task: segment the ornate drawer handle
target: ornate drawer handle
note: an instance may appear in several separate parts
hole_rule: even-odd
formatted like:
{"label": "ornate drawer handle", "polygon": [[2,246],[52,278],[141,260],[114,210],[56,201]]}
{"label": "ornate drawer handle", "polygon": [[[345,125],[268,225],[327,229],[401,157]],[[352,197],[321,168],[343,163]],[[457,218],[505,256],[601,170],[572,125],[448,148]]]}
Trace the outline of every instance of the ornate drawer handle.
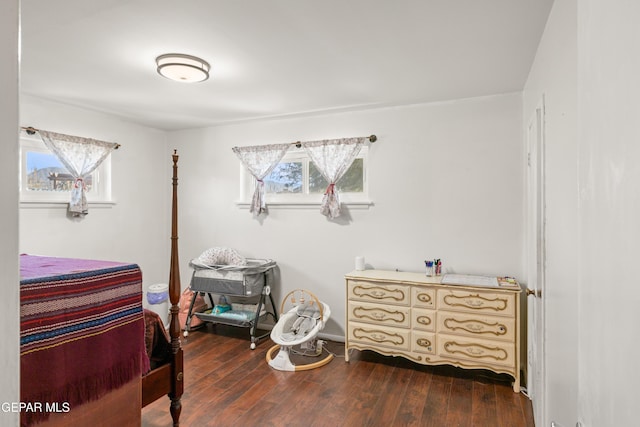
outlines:
{"label": "ornate drawer handle", "polygon": [[432,298],[430,294],[423,293],[419,293],[417,296],[417,299],[421,302],[426,303],[430,303],[432,302]]}
{"label": "ornate drawer handle", "polygon": [[452,318],[448,318],[444,320],[444,326],[448,329],[452,331],[460,329],[469,332],[479,334],[483,333],[492,334],[497,336],[506,335],[507,329],[505,325],[497,323],[488,323],[478,320],[459,320]]}
{"label": "ornate drawer handle", "polygon": [[[500,298],[491,299],[482,297],[478,294],[474,295],[467,295],[463,296],[447,295],[443,298],[445,303],[450,306],[458,306],[476,309],[491,309],[495,311],[504,311],[508,305],[508,300]],[[463,302],[449,301],[451,300],[460,300]]]}
{"label": "ornate drawer handle", "polygon": [[444,349],[451,354],[460,353],[473,358],[492,358],[498,361],[507,360],[508,354],[504,349],[497,347],[489,347],[479,344],[464,344],[453,342],[446,342],[444,345]]}
{"label": "ornate drawer handle", "polygon": [[397,323],[403,323],[405,320],[405,314],[399,311],[393,311],[387,310],[380,308],[367,308],[359,306],[353,309],[353,313],[354,317],[362,319],[363,318],[368,318],[375,321],[381,321],[388,320],[393,321]]}
{"label": "ornate drawer handle", "polygon": [[360,328],[355,328],[353,331],[353,336],[358,339],[367,339],[377,343],[382,343],[387,342],[396,345],[400,345],[404,343],[404,338],[399,335],[395,334],[387,334],[386,332],[378,330],[367,330]]}
{"label": "ornate drawer handle", "polygon": [[353,288],[353,292],[355,296],[362,297],[367,296],[376,299],[383,299],[387,298],[392,299],[398,301],[402,301],[406,298],[403,291],[395,289],[389,289],[378,287],[366,287],[358,285]]}
{"label": "ornate drawer handle", "polygon": [[416,343],[418,346],[427,348],[427,350],[431,351],[431,345],[432,345],[431,341],[425,338],[420,338],[418,339],[417,339]]}
{"label": "ornate drawer handle", "polygon": [[427,326],[431,324],[432,322],[431,318],[427,316],[418,316],[417,318],[417,322],[423,325]]}

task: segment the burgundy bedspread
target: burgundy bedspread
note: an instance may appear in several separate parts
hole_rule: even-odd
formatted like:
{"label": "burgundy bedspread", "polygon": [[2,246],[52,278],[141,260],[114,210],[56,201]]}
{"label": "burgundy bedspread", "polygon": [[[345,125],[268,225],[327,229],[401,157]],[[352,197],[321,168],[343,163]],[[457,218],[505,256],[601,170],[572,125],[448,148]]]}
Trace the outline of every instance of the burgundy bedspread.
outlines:
{"label": "burgundy bedspread", "polygon": [[159,366],[168,363],[168,359],[171,349],[170,338],[161,318],[158,314],[148,309],[144,309],[145,329],[145,341],[146,353],[150,362],[150,369],[154,369]]}
{"label": "burgundy bedspread", "polygon": [[23,426],[46,417],[47,404],[55,403],[70,410],[86,401],[93,400],[141,375],[149,369],[144,340],[145,330],[142,306],[142,273],[137,265],[113,262],[45,257],[22,255],[20,292],[21,310],[21,402],[35,404],[34,408],[42,407],[42,411],[23,411],[21,421]]}

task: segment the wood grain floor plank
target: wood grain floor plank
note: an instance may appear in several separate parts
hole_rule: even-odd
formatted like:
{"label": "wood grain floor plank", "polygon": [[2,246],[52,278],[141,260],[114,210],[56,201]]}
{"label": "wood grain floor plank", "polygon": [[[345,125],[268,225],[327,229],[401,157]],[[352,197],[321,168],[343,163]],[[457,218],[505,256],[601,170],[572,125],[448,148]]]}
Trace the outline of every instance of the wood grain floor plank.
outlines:
{"label": "wood grain floor plank", "polygon": [[526,426],[527,424],[524,413],[522,409],[522,400],[526,399],[522,394],[514,393],[510,387],[506,385],[496,385],[496,411],[498,415],[497,418],[496,426],[501,427]]}
{"label": "wood grain floor plank", "polygon": [[454,377],[452,380],[447,412],[447,416],[445,425],[452,427],[470,427],[472,423],[471,413],[472,414],[473,383],[465,378]]}
{"label": "wood grain floor plank", "polygon": [[471,417],[473,426],[479,426],[492,425],[495,421],[497,417],[496,398],[495,385],[491,383],[475,381],[473,383]]}
{"label": "wood grain floor plank", "polygon": [[392,425],[400,406],[405,398],[408,386],[414,374],[414,370],[403,367],[396,366],[386,378],[386,382],[383,387],[383,391],[378,398],[377,403],[374,408],[369,417],[369,421],[378,425]]}
{"label": "wood grain floor plank", "polygon": [[385,387],[393,371],[390,367],[383,363],[361,362],[370,368],[370,373],[360,389],[354,389],[354,393],[350,397],[355,400],[355,404],[345,418],[345,425],[359,425],[365,420],[367,425],[377,425],[372,415],[376,406],[381,400],[386,398]]}
{"label": "wood grain floor plank", "polygon": [[[412,426],[534,427],[530,401],[523,395],[514,393],[505,379],[487,372],[466,371],[448,366],[433,367],[415,364],[402,358],[387,357],[368,351],[353,351],[347,364],[342,357],[337,357],[324,367],[310,371],[288,372],[277,371],[268,366],[265,359],[266,351],[274,344],[269,340],[261,341],[255,350],[250,351],[248,332],[237,328],[208,326],[190,333],[188,340],[183,341],[185,376],[185,392],[182,399],[181,426],[227,426],[282,426],[343,427]],[[162,398],[142,410],[142,427],[172,427],[168,398]],[[331,342],[326,345],[340,356],[344,355],[344,344]]]}
{"label": "wood grain floor plank", "polygon": [[442,427],[447,417],[448,405],[453,377],[437,374],[432,376],[432,379],[423,409],[422,417],[423,426],[428,427]]}
{"label": "wood grain floor plank", "polygon": [[415,427],[424,425],[422,421],[423,408],[427,398],[432,379],[432,375],[430,371],[416,370],[409,383],[405,394],[396,415],[393,425]]}

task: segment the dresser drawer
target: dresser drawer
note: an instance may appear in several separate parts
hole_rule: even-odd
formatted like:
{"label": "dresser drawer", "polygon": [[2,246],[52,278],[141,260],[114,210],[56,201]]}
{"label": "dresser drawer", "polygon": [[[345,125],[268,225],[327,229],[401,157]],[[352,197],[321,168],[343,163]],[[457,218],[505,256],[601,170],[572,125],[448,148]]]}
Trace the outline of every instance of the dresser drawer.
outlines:
{"label": "dresser drawer", "polygon": [[434,309],[436,308],[436,290],[432,288],[412,287],[412,306],[416,307],[420,307]]}
{"label": "dresser drawer", "polygon": [[404,306],[397,306],[386,304],[376,304],[358,301],[349,301],[348,306],[348,314],[350,321],[354,321],[382,325],[409,328],[411,325],[411,308]]}
{"label": "dresser drawer", "polygon": [[443,289],[439,289],[437,293],[437,298],[438,310],[447,310],[504,315],[513,317],[515,314],[515,298],[514,294],[465,290]]}
{"label": "dresser drawer", "polygon": [[437,344],[438,350],[438,355],[448,358],[454,358],[472,362],[478,364],[488,363],[498,365],[513,367],[515,363],[515,347],[513,343],[506,343],[495,341],[468,338],[464,337],[438,334]]}
{"label": "dresser drawer", "polygon": [[430,331],[436,331],[436,312],[432,310],[423,309],[417,308],[412,308],[411,313],[411,327],[417,330]]}
{"label": "dresser drawer", "polygon": [[394,328],[383,326],[358,323],[350,321],[348,329],[349,341],[360,342],[366,344],[408,351],[410,350],[410,331],[407,329]]}
{"label": "dresser drawer", "polygon": [[348,296],[350,300],[355,300],[393,304],[400,305],[410,305],[410,286],[398,285],[370,282],[348,280]]}
{"label": "dresser drawer", "polygon": [[481,314],[470,314],[441,311],[438,317],[438,331],[448,334],[471,336],[509,341],[513,341],[516,335],[515,326],[515,319],[506,317],[496,316],[484,316]]}
{"label": "dresser drawer", "polygon": [[431,354],[436,354],[436,335],[432,333],[418,332],[412,332],[412,351],[420,353]]}

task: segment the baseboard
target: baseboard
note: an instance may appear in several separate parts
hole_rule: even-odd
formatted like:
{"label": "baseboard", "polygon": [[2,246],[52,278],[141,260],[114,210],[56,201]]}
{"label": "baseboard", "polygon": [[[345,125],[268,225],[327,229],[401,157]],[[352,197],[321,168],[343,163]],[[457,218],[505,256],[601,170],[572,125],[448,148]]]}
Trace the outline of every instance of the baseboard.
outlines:
{"label": "baseboard", "polygon": [[[319,338],[330,341],[344,343],[345,339],[344,335],[337,335],[320,332],[318,335]],[[258,329],[266,331],[268,331],[272,330],[274,325],[265,323],[259,323],[258,325]]]}
{"label": "baseboard", "polygon": [[319,338],[324,339],[328,341],[339,342],[344,343],[346,338],[342,335],[340,335],[328,334],[320,332],[318,335]]}

